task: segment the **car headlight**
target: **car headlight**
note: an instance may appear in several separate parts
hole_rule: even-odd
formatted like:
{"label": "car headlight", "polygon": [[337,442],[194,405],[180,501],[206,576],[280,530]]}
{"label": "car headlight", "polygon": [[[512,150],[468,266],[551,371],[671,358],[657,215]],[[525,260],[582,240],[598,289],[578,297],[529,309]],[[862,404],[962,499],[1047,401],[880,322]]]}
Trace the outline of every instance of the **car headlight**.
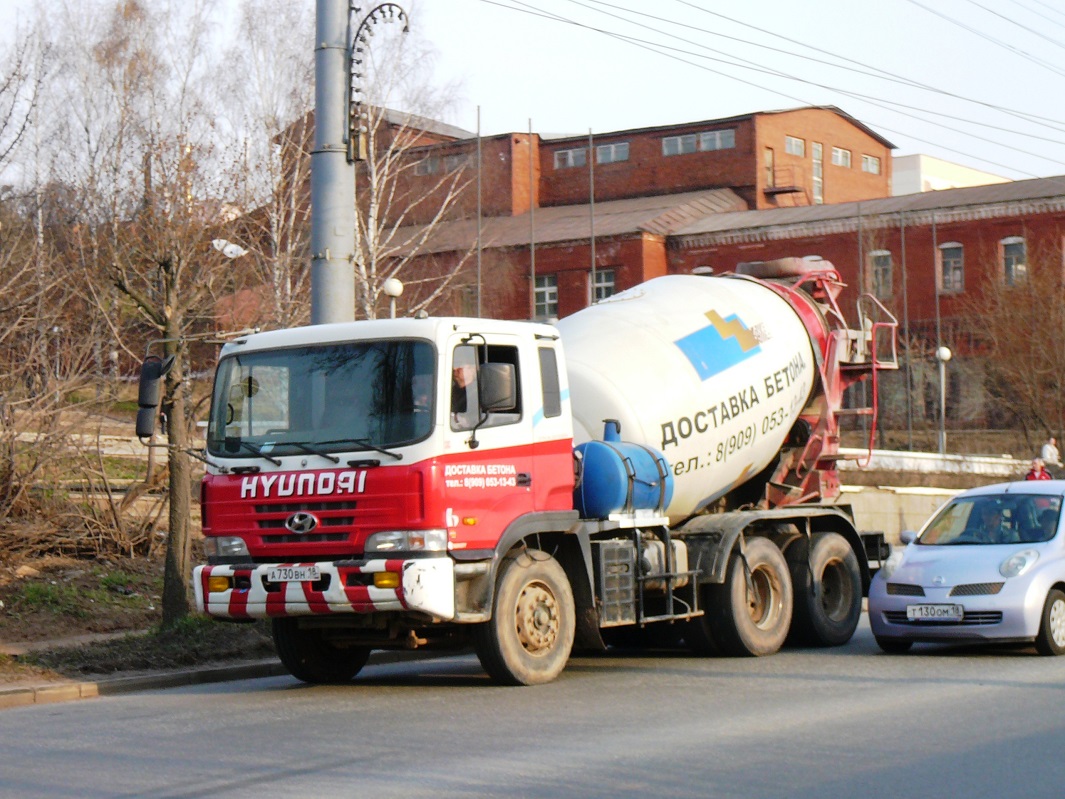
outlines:
{"label": "car headlight", "polygon": [[1002,576],[1008,578],[1019,576],[1029,569],[1038,559],[1039,553],[1033,549],[1026,549],[1012,555],[1006,559],[1000,564],[999,571]]}
{"label": "car headlight", "polygon": [[447,531],[443,529],[431,529],[429,530],[401,530],[383,531],[370,535],[365,545],[365,553],[384,552],[441,551],[447,550]]}
{"label": "car headlight", "polygon": [[890,578],[901,563],[903,559],[903,549],[892,547],[891,553],[879,570],[878,574],[882,575],[884,579]]}
{"label": "car headlight", "polygon": [[204,540],[206,552],[210,555],[231,557],[248,556],[249,553],[246,542],[242,538],[234,536],[207,536]]}

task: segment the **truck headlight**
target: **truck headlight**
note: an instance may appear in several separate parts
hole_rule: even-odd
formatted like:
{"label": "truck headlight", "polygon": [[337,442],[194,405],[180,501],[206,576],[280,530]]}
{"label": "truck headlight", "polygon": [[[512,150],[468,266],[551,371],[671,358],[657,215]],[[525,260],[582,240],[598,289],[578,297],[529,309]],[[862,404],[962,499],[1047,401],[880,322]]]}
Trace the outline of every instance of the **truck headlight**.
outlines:
{"label": "truck headlight", "polygon": [[447,544],[447,531],[443,529],[431,529],[429,530],[401,530],[383,531],[370,535],[365,545],[365,553],[398,552],[425,551],[445,551]]}
{"label": "truck headlight", "polygon": [[208,555],[232,557],[237,556],[248,556],[249,553],[246,542],[242,538],[234,536],[209,536],[204,538],[205,544],[205,548]]}
{"label": "truck headlight", "polygon": [[1026,549],[1012,555],[1003,561],[999,568],[1000,573],[1003,577],[1010,578],[1018,576],[1022,574],[1026,571],[1037,561],[1039,554],[1035,549]]}

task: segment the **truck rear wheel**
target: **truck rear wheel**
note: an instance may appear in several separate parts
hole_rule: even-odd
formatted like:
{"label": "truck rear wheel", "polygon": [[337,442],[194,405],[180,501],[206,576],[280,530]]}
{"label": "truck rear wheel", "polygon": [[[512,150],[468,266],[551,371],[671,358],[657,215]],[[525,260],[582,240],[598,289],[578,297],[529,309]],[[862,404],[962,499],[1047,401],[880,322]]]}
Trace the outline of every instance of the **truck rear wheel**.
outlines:
{"label": "truck rear wheel", "polygon": [[560,674],[569,659],[575,635],[575,603],[568,579],[560,564],[548,554],[538,550],[528,549],[505,557],[500,565],[492,620],[474,627],[473,634],[475,650],[484,670],[497,682],[510,685],[529,685],[550,682]]}
{"label": "truck rear wheel", "polygon": [[824,647],[844,645],[852,638],[860,619],[862,604],[861,574],[857,557],[847,540],[839,533],[827,532],[814,535],[809,543],[804,539],[797,540],[789,549],[787,558],[794,591],[794,616],[789,642],[802,646]]}
{"label": "truck rear wheel", "polygon": [[697,653],[699,645],[705,643],[708,650],[715,647],[725,656],[764,656],[778,651],[785,641],[791,622],[793,610],[792,586],[786,561],[780,549],[768,539],[756,537],[746,540],[743,556],[738,550],[732,552],[724,585],[707,585],[703,592],[704,616],[692,620],[693,630],[689,633],[688,643]]}
{"label": "truck rear wheel", "polygon": [[296,618],[275,618],[272,622],[272,633],[276,651],[282,663],[293,676],[302,681],[314,684],[344,683],[350,681],[366,664],[371,650],[366,647],[341,648],[334,645],[325,638],[322,630],[313,628],[300,628]]}

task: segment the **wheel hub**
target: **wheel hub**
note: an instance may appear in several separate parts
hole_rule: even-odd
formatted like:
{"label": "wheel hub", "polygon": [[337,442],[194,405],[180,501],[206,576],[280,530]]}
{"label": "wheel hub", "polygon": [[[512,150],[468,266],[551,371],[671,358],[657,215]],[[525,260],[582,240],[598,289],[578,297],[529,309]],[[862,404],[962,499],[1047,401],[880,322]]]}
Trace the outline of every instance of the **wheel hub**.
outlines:
{"label": "wheel hub", "polygon": [[558,605],[552,592],[543,583],[530,583],[523,588],[518,598],[516,609],[516,627],[519,641],[524,649],[531,654],[541,654],[553,648],[559,635],[559,622]]}
{"label": "wheel hub", "polygon": [[1065,647],[1065,602],[1061,601],[1055,601],[1050,609],[1049,624],[1051,635],[1055,643],[1059,647]]}

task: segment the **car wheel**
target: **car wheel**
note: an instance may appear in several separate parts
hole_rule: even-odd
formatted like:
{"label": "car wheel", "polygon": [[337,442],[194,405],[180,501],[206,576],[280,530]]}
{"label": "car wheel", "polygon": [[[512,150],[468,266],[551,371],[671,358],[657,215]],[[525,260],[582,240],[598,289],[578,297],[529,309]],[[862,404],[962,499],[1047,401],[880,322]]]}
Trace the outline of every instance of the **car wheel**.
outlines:
{"label": "car wheel", "polygon": [[909,651],[912,646],[913,642],[910,640],[877,636],[875,638],[877,644],[882,651],[889,654],[901,654]]}
{"label": "car wheel", "polygon": [[1057,589],[1052,589],[1048,594],[1043,610],[1040,629],[1035,642],[1037,651],[1043,656],[1055,656],[1065,653],[1065,593]]}

